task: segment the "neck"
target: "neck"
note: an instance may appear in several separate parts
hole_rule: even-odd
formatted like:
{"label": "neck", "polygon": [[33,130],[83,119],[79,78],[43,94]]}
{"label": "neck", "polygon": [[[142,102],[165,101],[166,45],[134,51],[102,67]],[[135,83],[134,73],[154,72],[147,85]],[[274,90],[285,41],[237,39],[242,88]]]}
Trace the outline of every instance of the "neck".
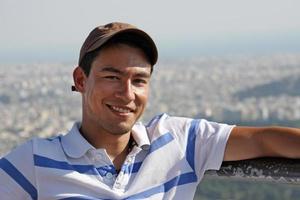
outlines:
{"label": "neck", "polygon": [[114,164],[116,169],[120,169],[127,156],[128,152],[129,145],[128,145],[130,138],[130,132],[120,135],[116,135],[102,131],[94,131],[90,130],[82,124],[80,131],[85,139],[93,146],[97,149],[101,148],[105,149],[109,157]]}

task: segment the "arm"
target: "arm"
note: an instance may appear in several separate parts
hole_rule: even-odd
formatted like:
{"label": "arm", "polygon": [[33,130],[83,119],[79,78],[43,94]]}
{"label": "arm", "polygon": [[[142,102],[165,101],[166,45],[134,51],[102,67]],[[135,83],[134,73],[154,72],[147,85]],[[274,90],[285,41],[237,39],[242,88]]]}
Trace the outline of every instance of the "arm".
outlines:
{"label": "arm", "polygon": [[13,200],[37,199],[37,192],[35,184],[35,178],[33,161],[32,146],[32,140],[12,150],[9,154],[2,158],[0,158],[0,200],[8,200],[15,199]]}
{"label": "arm", "polygon": [[259,157],[279,157],[296,158],[300,158],[300,129],[295,128],[279,127],[246,127],[238,126],[233,128],[228,140],[225,151],[224,160],[225,161],[241,160]]}
{"label": "arm", "polygon": [[11,164],[7,159],[3,158],[1,159],[0,160],[0,195],[2,200],[9,200],[16,199],[14,200],[23,199],[30,199],[26,193],[27,192],[21,188],[18,184],[12,177],[13,177],[18,180],[20,180],[21,179],[16,177],[18,177],[18,174],[15,174],[16,171],[14,167],[11,167]]}

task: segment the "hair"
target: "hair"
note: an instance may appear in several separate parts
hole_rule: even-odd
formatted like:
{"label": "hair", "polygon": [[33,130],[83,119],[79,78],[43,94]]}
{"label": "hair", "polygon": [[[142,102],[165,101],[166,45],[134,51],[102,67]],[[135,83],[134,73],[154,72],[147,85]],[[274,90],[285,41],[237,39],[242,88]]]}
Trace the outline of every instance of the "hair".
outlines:
{"label": "hair", "polygon": [[153,62],[152,64],[153,57],[150,44],[145,41],[145,39],[140,36],[136,34],[130,33],[120,33],[106,42],[105,44],[94,50],[85,54],[79,65],[83,70],[87,77],[89,75],[92,63],[97,56],[101,53],[101,50],[109,46],[111,46],[119,44],[123,44],[136,48],[141,49],[145,54],[150,64],[151,62],[151,74],[153,70]]}

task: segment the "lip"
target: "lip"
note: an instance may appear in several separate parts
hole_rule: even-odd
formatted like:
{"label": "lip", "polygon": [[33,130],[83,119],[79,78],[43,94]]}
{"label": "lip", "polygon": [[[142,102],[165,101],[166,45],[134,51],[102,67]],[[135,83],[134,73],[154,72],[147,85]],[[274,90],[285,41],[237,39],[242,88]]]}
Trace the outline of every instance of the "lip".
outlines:
{"label": "lip", "polygon": [[131,108],[126,106],[122,106],[112,105],[106,104],[106,105],[110,110],[113,113],[118,116],[124,116],[122,117],[128,116],[132,114],[133,114],[134,110],[134,109]]}

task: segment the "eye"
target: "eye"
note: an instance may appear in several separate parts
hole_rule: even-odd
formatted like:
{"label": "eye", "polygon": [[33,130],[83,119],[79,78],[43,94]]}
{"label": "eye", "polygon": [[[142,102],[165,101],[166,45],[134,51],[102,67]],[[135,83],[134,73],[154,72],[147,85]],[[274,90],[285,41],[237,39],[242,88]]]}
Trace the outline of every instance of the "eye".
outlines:
{"label": "eye", "polygon": [[106,79],[113,80],[117,80],[121,79],[117,76],[115,76],[109,75],[111,76],[107,76],[103,77]]}
{"label": "eye", "polygon": [[147,80],[143,79],[134,79],[134,81],[133,82],[137,84],[147,84]]}

